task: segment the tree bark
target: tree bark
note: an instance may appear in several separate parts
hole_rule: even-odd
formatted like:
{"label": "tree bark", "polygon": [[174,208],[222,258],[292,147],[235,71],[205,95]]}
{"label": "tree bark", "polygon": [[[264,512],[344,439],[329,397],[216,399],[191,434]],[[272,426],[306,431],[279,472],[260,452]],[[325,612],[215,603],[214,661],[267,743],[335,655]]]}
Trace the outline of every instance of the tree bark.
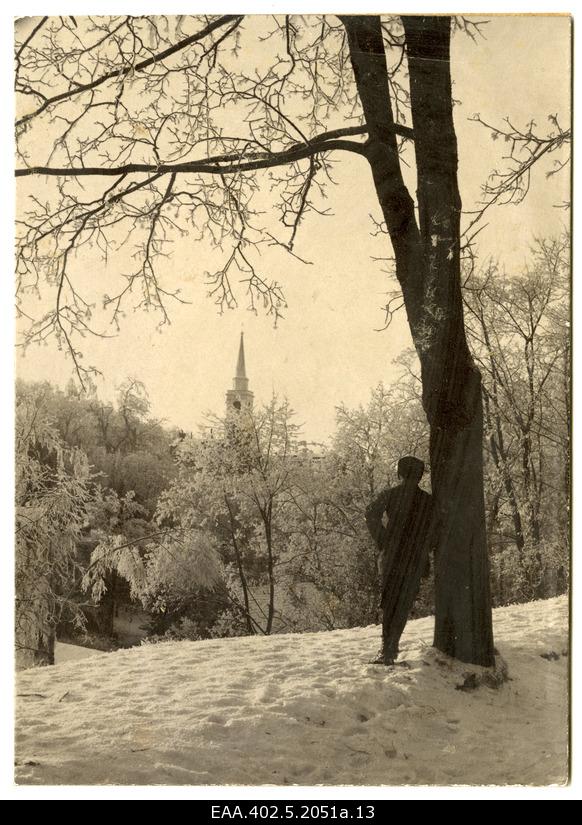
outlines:
{"label": "tree bark", "polygon": [[386,62],[380,20],[377,16],[342,17],[347,34],[353,70],[370,137],[365,150],[394,252],[397,278],[400,284],[413,340],[421,364],[424,408],[429,422],[432,489],[440,519],[440,539],[435,564],[435,646],[445,653],[466,662],[489,666],[494,662],[489,573],[485,527],[482,444],[483,420],[480,375],[471,358],[465,336],[460,280],[460,199],[457,182],[457,148],[453,121],[450,70],[450,17],[402,17],[407,45],[413,127],[417,168],[419,225],[415,218],[414,203],[403,181],[393,123]]}

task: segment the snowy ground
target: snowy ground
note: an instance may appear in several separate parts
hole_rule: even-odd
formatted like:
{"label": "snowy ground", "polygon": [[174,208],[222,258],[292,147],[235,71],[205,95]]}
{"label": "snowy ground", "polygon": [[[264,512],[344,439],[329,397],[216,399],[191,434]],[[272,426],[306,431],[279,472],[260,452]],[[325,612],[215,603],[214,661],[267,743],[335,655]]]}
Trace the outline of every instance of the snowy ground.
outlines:
{"label": "snowy ground", "polygon": [[430,650],[432,619],[410,622],[404,634],[401,658],[409,664],[388,669],[368,663],[378,650],[379,628],[193,642],[172,642],[110,653],[19,674],[17,693],[16,778],[20,784],[79,784],[258,785],[545,784],[565,782],[567,769],[567,601],[562,598],[495,610],[496,643],[509,668],[510,681],[497,690],[486,687],[467,692],[456,690],[469,669]]}
{"label": "snowy ground", "polygon": [[60,665],[68,662],[79,661],[97,655],[104,655],[104,651],[61,642],[56,642],[55,647],[55,664]]}

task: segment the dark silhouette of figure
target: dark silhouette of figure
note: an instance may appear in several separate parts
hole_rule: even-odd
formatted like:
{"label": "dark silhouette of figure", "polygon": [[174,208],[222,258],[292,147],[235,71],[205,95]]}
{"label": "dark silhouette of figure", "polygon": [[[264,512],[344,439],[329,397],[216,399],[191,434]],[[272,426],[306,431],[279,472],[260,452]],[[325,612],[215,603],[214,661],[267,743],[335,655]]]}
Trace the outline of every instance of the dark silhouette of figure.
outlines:
{"label": "dark silhouette of figure", "polygon": [[402,482],[396,487],[384,489],[366,510],[366,520],[368,528],[379,549],[378,568],[381,579],[381,607],[383,611],[383,646],[377,662],[392,665],[398,655],[398,644],[419,589],[422,577],[430,574],[429,553],[433,545],[434,526],[432,497],[418,486],[424,471],[424,463],[415,457],[407,456],[398,461],[398,474]]}

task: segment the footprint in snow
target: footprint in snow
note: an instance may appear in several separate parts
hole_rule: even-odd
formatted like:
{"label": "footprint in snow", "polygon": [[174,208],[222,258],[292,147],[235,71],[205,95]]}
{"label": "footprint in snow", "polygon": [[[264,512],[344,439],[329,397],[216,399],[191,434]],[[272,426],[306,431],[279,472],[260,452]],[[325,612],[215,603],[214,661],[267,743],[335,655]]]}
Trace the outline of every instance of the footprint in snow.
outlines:
{"label": "footprint in snow", "polygon": [[226,725],[226,719],[222,716],[218,714],[211,714],[206,717],[205,721],[220,725]]}

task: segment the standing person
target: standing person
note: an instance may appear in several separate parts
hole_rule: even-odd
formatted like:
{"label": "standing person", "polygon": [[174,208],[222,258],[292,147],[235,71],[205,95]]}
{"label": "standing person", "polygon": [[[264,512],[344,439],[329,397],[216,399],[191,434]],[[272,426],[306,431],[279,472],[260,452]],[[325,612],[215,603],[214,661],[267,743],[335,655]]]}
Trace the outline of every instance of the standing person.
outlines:
{"label": "standing person", "polygon": [[418,486],[424,472],[424,463],[415,457],[407,456],[398,461],[398,473],[401,483],[395,487],[384,489],[366,510],[366,524],[379,549],[378,568],[381,579],[381,606],[383,613],[383,647],[376,663],[393,664],[398,655],[398,645],[408,617],[420,587],[421,578],[430,572],[429,552],[433,543],[433,516],[432,497]]}

